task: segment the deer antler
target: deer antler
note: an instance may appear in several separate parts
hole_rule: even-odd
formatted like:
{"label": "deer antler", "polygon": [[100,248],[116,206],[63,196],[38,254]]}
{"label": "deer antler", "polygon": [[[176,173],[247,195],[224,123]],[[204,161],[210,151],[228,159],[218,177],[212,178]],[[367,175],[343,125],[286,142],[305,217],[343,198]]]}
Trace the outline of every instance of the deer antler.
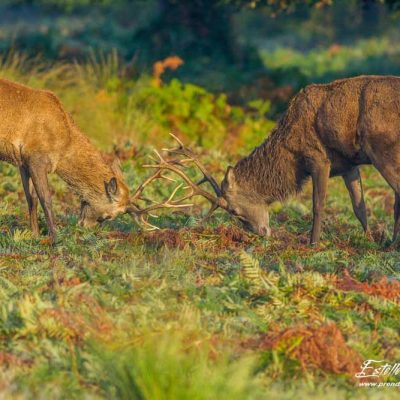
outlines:
{"label": "deer antler", "polygon": [[[127,213],[131,214],[136,218],[138,222],[150,227],[152,229],[160,229],[151,224],[146,220],[145,216],[158,209],[165,208],[184,208],[193,206],[193,204],[184,203],[185,201],[195,196],[201,196],[207,199],[212,205],[205,218],[207,218],[219,207],[226,209],[227,205],[226,200],[221,197],[221,191],[216,181],[211,176],[190,149],[186,148],[176,135],[170,134],[178,142],[179,147],[171,149],[163,149],[169,153],[181,155],[187,157],[185,159],[171,160],[166,160],[156,149],[154,152],[158,159],[155,164],[144,165],[145,168],[156,168],[155,172],[141,184],[135,192],[131,199],[131,206],[127,209]],[[187,185],[182,189],[189,189],[189,192],[180,199],[174,200],[176,193],[183,187],[183,183],[177,186],[167,200],[160,203],[156,203],[144,209],[140,208],[136,203],[138,199],[147,200],[141,196],[146,186],[156,179],[164,179],[176,182],[175,180],[167,176],[163,175],[163,171],[169,171],[179,176]],[[188,162],[193,162],[203,174],[203,178],[197,183],[193,182],[180,167]],[[204,182],[209,182],[216,194],[216,196],[199,187]]]}
{"label": "deer antler", "polygon": [[[182,203],[187,197],[177,200],[173,200],[176,194],[183,185],[182,183],[176,187],[168,198],[164,202],[154,204],[146,208],[142,209],[137,206],[138,205],[133,204],[127,209],[127,213],[128,213],[134,216],[138,222],[146,226],[150,227],[151,230],[158,229],[158,227],[149,223],[145,217],[147,215],[151,215],[151,212],[163,208],[184,208],[193,206],[192,204]],[[157,173],[152,175],[149,179],[153,180],[157,178],[151,179],[158,174]]]}
{"label": "deer antler", "polygon": [[188,158],[181,160],[180,159],[180,163],[193,162],[199,169],[202,173],[203,177],[196,185],[200,185],[206,182],[209,182],[213,189],[216,195],[219,197],[221,196],[221,190],[219,186],[215,180],[207,171],[203,164],[199,161],[195,155],[192,150],[188,149],[178,137],[171,133],[170,132],[170,136],[178,142],[179,146],[175,148],[170,149],[166,148],[162,150],[172,154],[182,155]]}
{"label": "deer antler", "polygon": [[127,209],[126,212],[134,216],[137,221],[141,224],[148,226],[152,229],[160,229],[154,225],[150,224],[144,217],[149,214],[153,211],[160,208],[182,208],[192,206],[189,204],[174,204],[173,198],[174,198],[177,192],[182,186],[182,184],[178,185],[174,190],[168,199],[158,204],[154,204],[148,207],[143,209],[138,206],[137,203],[138,200],[150,201],[142,196],[144,189],[153,181],[157,179],[163,179],[176,182],[175,180],[163,175],[161,169],[160,169],[150,176],[138,187],[133,195],[130,200],[130,205]]}

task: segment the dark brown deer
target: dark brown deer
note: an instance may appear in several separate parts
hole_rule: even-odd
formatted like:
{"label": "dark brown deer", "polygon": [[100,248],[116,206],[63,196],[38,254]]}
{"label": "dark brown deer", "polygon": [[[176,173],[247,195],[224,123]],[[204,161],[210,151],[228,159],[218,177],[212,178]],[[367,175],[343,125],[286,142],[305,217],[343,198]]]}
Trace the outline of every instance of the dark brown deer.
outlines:
{"label": "dark brown deer", "polygon": [[[284,201],[287,197],[300,191],[307,179],[311,176],[313,188],[313,223],[310,242],[315,243],[320,240],[321,224],[329,177],[342,176],[349,192],[355,214],[362,224],[364,231],[368,233],[367,216],[359,170],[359,166],[365,164],[373,164],[379,171],[395,192],[394,221],[393,242],[397,238],[400,228],[400,78],[388,76],[362,76],[353,78],[338,80],[328,84],[314,84],[308,86],[293,98],[286,112],[271,135],[247,157],[239,161],[235,167],[229,167],[221,186],[217,191],[213,203],[241,219],[248,228],[261,235],[270,235],[268,207],[274,200]],[[171,170],[172,163],[162,160],[157,167]]]}
{"label": "dark brown deer", "polygon": [[81,200],[81,214],[80,223],[86,227],[107,219],[112,219],[125,212],[130,204],[129,193],[118,165],[106,163],[101,154],[80,131],[71,118],[64,110],[60,102],[55,95],[48,91],[36,90],[0,78],[0,160],[6,161],[15,165],[19,168],[28,205],[31,225],[34,235],[39,233],[37,214],[38,198],[44,211],[51,243],[54,243],[56,238],[49,185],[47,175],[53,172],[59,175],[77,194]]}

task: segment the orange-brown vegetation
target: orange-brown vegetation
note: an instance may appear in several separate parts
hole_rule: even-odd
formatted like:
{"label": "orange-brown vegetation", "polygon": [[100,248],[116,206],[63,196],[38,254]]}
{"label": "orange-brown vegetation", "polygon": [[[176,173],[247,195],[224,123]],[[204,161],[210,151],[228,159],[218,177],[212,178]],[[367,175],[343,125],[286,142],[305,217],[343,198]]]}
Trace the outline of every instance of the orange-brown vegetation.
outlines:
{"label": "orange-brown vegetation", "polygon": [[154,77],[153,81],[155,86],[161,86],[162,82],[161,77],[167,69],[175,70],[184,63],[183,62],[183,61],[180,57],[176,56],[171,56],[169,57],[168,57],[163,60],[155,62],[153,66],[153,77]]}
{"label": "orange-brown vegetation", "polygon": [[370,283],[371,284],[358,281],[352,277],[347,270],[345,270],[343,276],[339,278],[337,278],[336,287],[342,290],[349,291],[353,291],[362,292],[372,296],[377,296],[385,298],[390,300],[399,301],[400,297],[400,281],[390,281],[385,277],[376,282]]}
{"label": "orange-brown vegetation", "polygon": [[201,247],[202,241],[205,242],[207,247],[219,250],[230,248],[238,248],[248,246],[253,242],[250,234],[235,226],[227,226],[221,225],[216,228],[202,227],[192,228],[194,229],[183,228],[178,230],[174,229],[164,229],[151,232],[142,236],[142,238],[147,245],[151,245],[158,248],[162,246],[173,248],[183,249],[187,245],[196,244],[196,247]]}
{"label": "orange-brown vegetation", "polygon": [[320,369],[329,373],[344,374],[348,374],[352,376],[358,371],[362,362],[360,355],[353,349],[348,346],[341,332],[335,323],[329,323],[319,326],[297,326],[278,331],[271,332],[251,340],[244,344],[244,348],[249,348],[261,350],[282,350],[289,358],[298,360],[302,370],[315,369]]}

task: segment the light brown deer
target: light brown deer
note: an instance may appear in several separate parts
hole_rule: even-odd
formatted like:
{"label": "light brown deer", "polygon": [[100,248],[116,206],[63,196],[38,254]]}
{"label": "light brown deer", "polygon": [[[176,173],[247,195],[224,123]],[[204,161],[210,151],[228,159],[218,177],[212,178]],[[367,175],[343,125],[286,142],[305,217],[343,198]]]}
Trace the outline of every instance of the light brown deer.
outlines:
{"label": "light brown deer", "polygon": [[0,78],[0,160],[11,163],[19,168],[28,205],[31,227],[34,234],[39,234],[37,211],[38,200],[43,208],[51,243],[56,241],[51,195],[47,174],[54,173],[61,177],[79,197],[81,201],[81,212],[80,223],[86,227],[107,219],[112,219],[121,213],[125,213],[130,202],[128,189],[117,164],[110,165],[106,163],[101,154],[81,132],[53,93],[34,89]]}
{"label": "light brown deer", "polygon": [[[238,162],[235,167],[229,167],[221,186],[215,190],[217,197],[211,200],[215,206],[223,208],[243,221],[246,227],[259,234],[270,235],[268,205],[277,200],[283,201],[289,196],[300,191],[307,179],[311,177],[313,188],[313,223],[310,242],[315,243],[320,240],[321,224],[329,177],[342,176],[349,192],[355,214],[368,235],[367,216],[359,170],[360,165],[371,164],[375,166],[395,192],[394,221],[393,241],[395,241],[400,230],[400,78],[387,76],[362,76],[335,81],[329,84],[316,84],[308,86],[293,98],[286,112],[276,128],[267,139],[248,156]],[[168,170],[181,175],[184,171],[179,170],[179,163],[166,161],[162,156],[158,165],[152,166],[162,170]],[[182,154],[183,145],[178,150]],[[203,194],[198,191],[192,194]]]}

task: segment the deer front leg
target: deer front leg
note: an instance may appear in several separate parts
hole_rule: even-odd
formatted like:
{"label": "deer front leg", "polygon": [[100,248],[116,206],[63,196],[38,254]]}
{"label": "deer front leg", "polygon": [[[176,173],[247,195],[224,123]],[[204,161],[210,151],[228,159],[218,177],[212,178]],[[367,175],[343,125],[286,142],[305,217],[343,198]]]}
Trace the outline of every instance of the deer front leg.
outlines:
{"label": "deer front leg", "polygon": [[313,223],[310,244],[317,244],[320,238],[322,217],[323,210],[325,203],[328,182],[330,171],[330,164],[326,162],[314,166],[311,173],[312,178],[313,190]]}
{"label": "deer front leg", "polygon": [[31,177],[33,184],[42,207],[45,215],[46,222],[48,227],[48,231],[51,245],[54,245],[56,241],[56,236],[54,222],[54,218],[52,208],[52,204],[51,195],[49,187],[47,174],[48,172],[48,167],[42,158],[36,162],[32,162],[29,166],[29,173]]}
{"label": "deer front leg", "polygon": [[344,181],[350,195],[351,200],[354,212],[356,216],[361,223],[365,233],[368,237],[370,234],[367,219],[367,213],[364,198],[361,178],[360,173],[358,168],[355,168],[343,176]]}
{"label": "deer front leg", "polygon": [[400,229],[400,198],[399,194],[395,193],[394,215],[394,221],[393,238],[392,240],[393,244],[397,240]]}
{"label": "deer front leg", "polygon": [[39,229],[37,211],[38,200],[36,192],[31,181],[28,169],[24,165],[19,168],[24,191],[28,206],[30,221],[31,228],[34,235],[37,236],[39,235]]}

